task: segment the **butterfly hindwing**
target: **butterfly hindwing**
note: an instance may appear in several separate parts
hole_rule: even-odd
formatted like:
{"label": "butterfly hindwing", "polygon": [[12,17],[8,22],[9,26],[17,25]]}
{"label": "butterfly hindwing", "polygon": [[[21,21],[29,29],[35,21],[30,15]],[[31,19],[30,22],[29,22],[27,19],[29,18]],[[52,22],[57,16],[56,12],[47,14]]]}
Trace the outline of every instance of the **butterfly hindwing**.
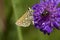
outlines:
{"label": "butterfly hindwing", "polygon": [[31,21],[32,17],[32,14],[33,10],[29,8],[23,16],[17,20],[16,25],[20,26],[27,27],[30,25],[32,20]]}

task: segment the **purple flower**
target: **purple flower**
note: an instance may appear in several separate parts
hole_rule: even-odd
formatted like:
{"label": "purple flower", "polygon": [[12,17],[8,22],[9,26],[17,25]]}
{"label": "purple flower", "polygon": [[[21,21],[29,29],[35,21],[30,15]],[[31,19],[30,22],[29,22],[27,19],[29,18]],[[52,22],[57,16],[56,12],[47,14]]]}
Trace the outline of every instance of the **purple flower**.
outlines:
{"label": "purple flower", "polygon": [[41,0],[40,3],[33,5],[32,9],[34,10],[33,14],[34,24],[36,28],[40,30],[45,34],[47,34],[45,33],[49,34],[53,31],[53,27],[54,28],[60,29],[60,7],[59,9],[58,5],[60,1],[58,0]]}

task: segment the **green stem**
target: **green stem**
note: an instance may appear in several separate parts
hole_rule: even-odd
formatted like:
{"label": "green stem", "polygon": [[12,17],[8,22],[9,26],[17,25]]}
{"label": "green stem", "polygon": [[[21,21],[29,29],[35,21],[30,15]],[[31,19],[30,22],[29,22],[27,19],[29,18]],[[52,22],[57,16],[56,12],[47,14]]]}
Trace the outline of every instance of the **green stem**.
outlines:
{"label": "green stem", "polygon": [[[17,25],[17,31],[19,40],[23,40],[22,35],[21,27],[18,27]],[[17,19],[17,14],[16,16],[17,10],[16,12],[14,1],[12,0],[12,2],[13,10],[15,15],[15,19]]]}
{"label": "green stem", "polygon": [[19,40],[23,40],[22,36],[21,29],[20,27],[17,27],[18,34]]}

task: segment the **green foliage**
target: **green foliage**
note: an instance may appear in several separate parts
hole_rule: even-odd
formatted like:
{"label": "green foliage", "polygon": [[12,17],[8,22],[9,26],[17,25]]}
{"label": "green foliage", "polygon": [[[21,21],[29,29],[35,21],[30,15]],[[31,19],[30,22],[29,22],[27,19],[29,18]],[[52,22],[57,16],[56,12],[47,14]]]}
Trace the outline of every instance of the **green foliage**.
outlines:
{"label": "green foliage", "polygon": [[45,35],[41,32],[39,31],[41,30],[37,30],[33,25],[29,25],[31,26],[27,28],[23,28],[22,26],[22,28],[15,25],[16,20],[25,13],[25,11],[29,8],[27,7],[32,7],[33,4],[34,6],[34,4],[39,2],[39,0],[5,0],[5,5],[6,19],[6,25],[7,23],[6,27],[6,31],[2,33],[4,34],[3,35],[2,40],[60,40],[60,31],[58,31],[54,29],[54,31],[50,34],[52,35]]}

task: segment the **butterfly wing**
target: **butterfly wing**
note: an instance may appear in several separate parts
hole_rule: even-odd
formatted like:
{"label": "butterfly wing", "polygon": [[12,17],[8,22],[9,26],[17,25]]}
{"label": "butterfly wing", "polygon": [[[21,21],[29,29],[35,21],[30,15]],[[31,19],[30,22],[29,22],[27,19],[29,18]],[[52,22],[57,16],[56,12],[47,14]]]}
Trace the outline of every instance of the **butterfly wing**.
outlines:
{"label": "butterfly wing", "polygon": [[26,10],[26,13],[20,18],[16,21],[16,25],[20,26],[27,27],[30,25],[32,20],[31,21],[32,17],[32,14],[33,10],[29,8],[27,12]]}

